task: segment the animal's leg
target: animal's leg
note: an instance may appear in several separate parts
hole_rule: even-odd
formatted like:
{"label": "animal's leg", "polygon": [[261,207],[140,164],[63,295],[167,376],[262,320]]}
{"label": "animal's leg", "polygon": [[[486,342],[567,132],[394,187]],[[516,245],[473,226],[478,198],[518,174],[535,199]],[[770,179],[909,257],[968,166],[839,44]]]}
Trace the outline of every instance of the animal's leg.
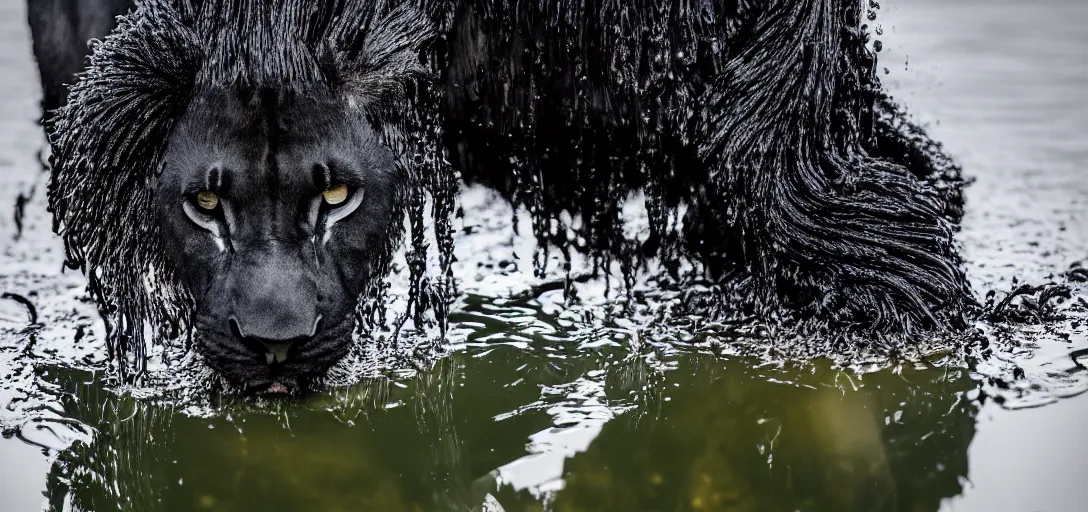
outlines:
{"label": "animal's leg", "polygon": [[73,82],[77,73],[83,70],[88,52],[88,39],[105,37],[115,25],[114,17],[127,11],[133,0],[28,0],[27,5],[28,21],[31,31],[34,54],[38,64],[43,88],[43,110],[50,111],[64,105],[67,94],[67,85]]}
{"label": "animal's leg", "polygon": [[78,19],[75,3],[58,0],[29,0],[28,5],[28,20],[31,30],[34,54],[37,61],[43,88],[43,109],[52,110],[62,105],[67,94],[66,84],[72,81],[76,72],[80,71],[86,52],[86,41],[78,41],[78,32],[73,22]]}
{"label": "animal's leg", "polygon": [[971,298],[954,244],[949,198],[933,181],[912,173],[910,158],[871,151],[874,104],[879,86],[860,26],[862,3],[858,0],[778,0],[761,9],[749,30],[739,32],[722,58],[721,71],[707,95],[699,151],[710,170],[706,185],[695,200],[696,226],[688,241],[705,254],[723,254],[727,263],[739,265],[751,279],[750,297],[758,306],[791,308],[835,324],[853,324],[885,331],[955,326],[958,312]]}

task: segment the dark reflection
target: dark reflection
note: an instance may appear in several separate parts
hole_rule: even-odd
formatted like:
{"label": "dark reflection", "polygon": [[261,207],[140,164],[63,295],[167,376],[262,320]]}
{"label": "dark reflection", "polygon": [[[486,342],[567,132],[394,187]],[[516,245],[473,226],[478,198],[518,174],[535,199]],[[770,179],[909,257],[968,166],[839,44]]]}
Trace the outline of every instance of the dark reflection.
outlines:
{"label": "dark reflection", "polygon": [[974,384],[963,370],[883,371],[861,377],[822,369],[799,371],[762,371],[737,361],[726,365],[709,357],[691,357],[668,375],[671,384],[663,388],[655,419],[630,414],[608,424],[589,451],[572,459],[566,467],[567,488],[555,500],[555,510],[862,510],[937,511],[941,500],[961,493],[961,479],[968,475],[967,449],[974,434],[977,405],[965,397]]}
{"label": "dark reflection", "polygon": [[[751,367],[751,362],[695,354],[651,355],[633,357],[625,350],[602,348],[581,352],[570,343],[546,346],[477,345],[444,360],[424,376],[403,380],[381,379],[292,403],[219,403],[197,416],[180,406],[121,397],[94,384],[89,374],[57,370],[59,386],[74,391],[62,401],[68,416],[99,429],[90,446],[78,443],[59,455],[48,477],[50,509],[101,510],[481,510],[485,501],[499,502],[504,510],[937,510],[941,499],[959,494],[967,471],[967,448],[974,434],[975,403],[965,397],[974,386],[966,371],[945,369],[882,371],[861,376],[817,366],[796,370]],[[586,450],[554,441],[580,427],[593,439]],[[563,480],[550,480],[540,454],[558,455]]]}

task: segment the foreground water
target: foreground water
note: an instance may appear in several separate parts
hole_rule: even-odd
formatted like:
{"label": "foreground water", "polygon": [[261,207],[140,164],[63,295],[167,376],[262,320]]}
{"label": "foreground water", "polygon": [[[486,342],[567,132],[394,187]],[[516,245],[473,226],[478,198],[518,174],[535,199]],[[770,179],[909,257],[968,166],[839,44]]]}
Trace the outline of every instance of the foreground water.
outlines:
{"label": "foreground water", "polygon": [[[0,510],[115,510],[945,510],[1074,511],[1088,504],[1086,435],[1088,370],[1086,322],[1073,320],[1046,327],[1001,328],[1015,341],[965,367],[931,362],[896,364],[872,360],[840,369],[826,362],[780,365],[743,357],[682,331],[664,339],[644,338],[646,323],[620,318],[605,323],[608,306],[565,308],[555,287],[533,283],[526,240],[510,237],[510,214],[472,190],[460,272],[469,290],[488,291],[461,300],[453,319],[457,343],[449,355],[424,372],[394,371],[297,402],[237,401],[193,389],[187,366],[155,369],[162,385],[120,390],[103,384],[101,330],[76,274],[60,274],[60,251],[42,204],[44,181],[35,158],[43,140],[34,122],[38,95],[20,0],[0,1],[0,67],[6,92],[0,100],[0,211],[13,212],[20,195],[30,196],[21,237],[11,215],[0,215],[0,291],[25,295],[38,308],[38,325],[27,329],[27,310],[13,299],[0,300],[0,504]],[[879,20],[885,43],[881,56],[890,86],[978,180],[968,191],[968,211],[961,239],[976,292],[1011,289],[1014,278],[1023,282],[1070,281],[1074,300],[1088,298],[1084,284],[1064,279],[1075,262],[1088,259],[1088,145],[1088,62],[1088,8],[1073,0],[1039,3],[917,0],[881,8]],[[602,283],[588,283],[582,291],[592,297]]]}

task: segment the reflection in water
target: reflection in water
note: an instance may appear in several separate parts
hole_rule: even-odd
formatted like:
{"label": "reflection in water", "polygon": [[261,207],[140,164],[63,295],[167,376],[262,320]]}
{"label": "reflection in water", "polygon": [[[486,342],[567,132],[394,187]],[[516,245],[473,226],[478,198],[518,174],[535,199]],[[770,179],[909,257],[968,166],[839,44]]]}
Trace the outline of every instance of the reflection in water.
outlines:
{"label": "reflection in water", "polygon": [[[669,346],[670,340],[631,340],[639,324],[597,331],[604,308],[575,310],[532,290],[532,237],[511,238],[513,213],[495,204],[462,228],[472,243],[460,244],[464,286],[495,296],[534,296],[526,301],[468,298],[455,322],[467,341],[423,376],[393,374],[295,403],[208,403],[200,388],[176,390],[181,397],[146,396],[148,389],[112,390],[100,383],[105,351],[95,309],[81,300],[85,283],[74,274],[57,275],[61,257],[42,198],[46,184],[32,150],[42,146],[40,127],[34,125],[39,92],[28,48],[23,0],[0,0],[0,65],[7,94],[0,101],[0,196],[0,291],[19,292],[36,304],[41,324],[27,329],[25,307],[0,299],[0,426],[8,444],[49,447],[53,465],[48,476],[48,502],[53,510],[470,510],[497,503],[505,510],[937,510],[942,498],[958,495],[967,477],[980,484],[980,462],[992,485],[975,489],[976,496],[1002,486],[1033,509],[1077,510],[1077,496],[1057,496],[1047,509],[1032,481],[1073,482],[1054,493],[1077,489],[1077,478],[1051,460],[1023,467],[1007,447],[1036,448],[1039,425],[1001,430],[987,414],[979,429],[991,436],[987,458],[985,435],[975,436],[979,406],[988,395],[1015,405],[1036,405],[1086,390],[1088,326],[1085,313],[1058,328],[1010,326],[1015,350],[975,361],[976,378],[961,368],[884,370],[860,375],[818,366],[779,369]],[[1036,283],[1067,272],[1071,262],[1088,257],[1088,189],[1082,133],[1087,129],[1084,2],[1052,0],[1042,3],[922,0],[885,5],[878,20],[887,32],[881,66],[891,67],[890,81],[915,111],[941,119],[932,130],[979,180],[969,190],[963,242],[975,288],[1007,290],[1015,277]],[[37,499],[38,490],[0,480],[0,508]],[[19,242],[10,215],[19,196],[34,189]],[[1059,429],[1051,444],[1067,443],[1073,459],[1081,439]],[[1088,285],[1074,283],[1074,302],[1088,300]],[[1081,424],[1075,413],[1048,416],[1049,421]],[[968,473],[968,444],[976,454]]]}
{"label": "reflection in water", "polygon": [[[967,447],[973,437],[976,408],[964,395],[973,385],[963,371],[932,370],[876,373],[860,377],[829,370],[761,371],[736,360],[724,366],[715,358],[695,357],[687,359],[671,377],[674,394],[661,398],[657,418],[624,417],[607,425],[591,449],[568,463],[567,489],[556,498],[557,509],[608,510],[937,510],[941,499],[961,492],[959,479],[967,475]],[[615,464],[628,458],[635,464]]]}
{"label": "reflection in water", "polygon": [[102,390],[87,373],[57,369],[54,384],[74,391],[63,401],[65,415],[96,428],[93,443],[77,443],[59,455],[48,477],[51,509],[100,510],[479,510],[487,500],[509,510],[937,510],[941,499],[959,494],[967,469],[967,448],[973,436],[976,403],[966,397],[975,385],[964,370],[908,369],[861,374],[811,366],[803,369],[753,368],[750,362],[694,353],[672,354],[661,364],[654,353],[633,358],[622,350],[573,353],[561,345],[518,347],[497,343],[467,348],[418,377],[378,379],[295,403],[216,402],[203,411],[124,397]]}

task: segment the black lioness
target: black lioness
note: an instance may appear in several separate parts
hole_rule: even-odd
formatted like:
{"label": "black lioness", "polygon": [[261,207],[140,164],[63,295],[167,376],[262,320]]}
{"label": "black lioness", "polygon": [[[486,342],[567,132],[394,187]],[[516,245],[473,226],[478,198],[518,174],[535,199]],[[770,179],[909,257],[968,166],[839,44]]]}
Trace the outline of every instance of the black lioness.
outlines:
{"label": "black lioness", "polygon": [[[83,267],[128,356],[142,356],[144,326],[180,325],[191,330],[210,364],[229,378],[256,389],[319,375],[344,354],[360,321],[360,297],[380,298],[390,255],[401,239],[405,211],[419,212],[431,200],[439,239],[447,238],[456,170],[465,181],[487,184],[533,212],[540,241],[563,244],[553,221],[564,211],[580,219],[576,247],[597,255],[626,253],[618,207],[632,189],[646,192],[651,234],[635,251],[639,258],[695,256],[753,312],[786,311],[824,327],[899,332],[953,327],[971,298],[951,238],[960,210],[958,169],[882,94],[865,28],[865,6],[861,0],[275,0],[140,0],[111,33],[89,33],[87,18],[125,9],[122,4],[30,1],[29,6],[46,91],[71,90],[63,107],[56,92],[46,95],[54,168],[49,199],[72,266]],[[78,79],[46,48],[103,35]],[[422,224],[413,216],[410,258],[414,293],[424,296]],[[415,310],[442,306],[442,297],[414,300]]]}

